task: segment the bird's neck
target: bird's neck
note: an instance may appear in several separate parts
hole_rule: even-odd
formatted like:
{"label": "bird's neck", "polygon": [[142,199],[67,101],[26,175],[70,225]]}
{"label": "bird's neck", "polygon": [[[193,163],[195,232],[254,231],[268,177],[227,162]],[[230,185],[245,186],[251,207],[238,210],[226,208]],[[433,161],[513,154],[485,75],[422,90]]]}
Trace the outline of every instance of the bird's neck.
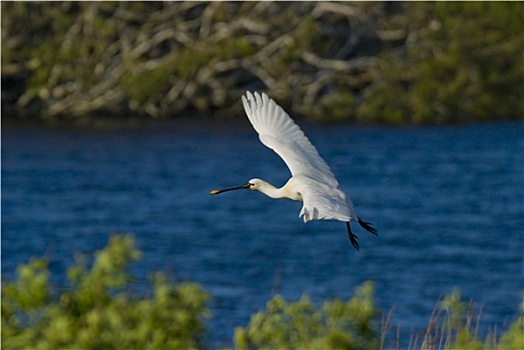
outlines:
{"label": "bird's neck", "polygon": [[258,191],[266,195],[271,198],[275,199],[284,198],[288,198],[283,188],[277,188],[269,183],[265,182],[259,187]]}
{"label": "bird's neck", "polygon": [[303,201],[301,194],[296,191],[294,187],[294,182],[292,177],[282,188],[277,188],[270,184],[264,181],[263,185],[257,190],[274,199],[286,198],[297,201]]}

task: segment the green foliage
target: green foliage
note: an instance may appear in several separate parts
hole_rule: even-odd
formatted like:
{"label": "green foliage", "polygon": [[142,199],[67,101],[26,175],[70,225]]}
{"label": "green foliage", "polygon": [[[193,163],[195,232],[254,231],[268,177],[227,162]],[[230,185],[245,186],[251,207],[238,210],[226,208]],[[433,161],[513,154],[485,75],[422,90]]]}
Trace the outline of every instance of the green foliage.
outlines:
{"label": "green foliage", "polygon": [[[448,295],[438,304],[427,328],[425,331],[425,335],[420,346],[421,349],[438,349],[451,350],[455,349],[468,350],[480,350],[497,349],[512,350],[523,349],[524,341],[524,303],[522,304],[520,314],[516,321],[511,325],[507,332],[500,336],[495,333],[490,333],[483,341],[477,333],[481,315],[476,313],[473,302],[467,303],[462,300],[458,289],[454,289],[452,293]],[[418,348],[416,342],[413,348]],[[444,315],[441,322],[442,314]]]}
{"label": "green foliage", "polygon": [[[34,260],[18,268],[16,281],[2,284],[1,317],[2,324],[1,333],[3,349],[204,349],[203,338],[205,331],[204,319],[210,314],[205,304],[209,297],[198,285],[191,283],[170,284],[162,273],[153,274],[153,294],[132,297],[129,286],[135,278],[128,272],[130,264],[138,260],[141,254],[135,247],[133,238],[128,235],[114,235],[104,249],[96,253],[89,268],[85,256],[77,255],[76,261],[68,270],[69,287],[59,289],[51,285],[47,262],[42,259]],[[318,307],[306,295],[296,302],[288,302],[278,295],[269,301],[265,310],[254,314],[247,326],[237,328],[234,333],[234,349],[383,349],[389,325],[379,323],[381,313],[373,304],[373,285],[369,281],[356,289],[355,295],[348,301],[339,299],[325,300]],[[476,334],[481,315],[475,313],[474,305],[463,301],[457,289],[438,303],[423,337],[418,338],[410,348],[433,349],[507,350],[524,348],[524,301],[520,307],[518,318],[503,334],[496,334],[496,328],[483,340]]]}
{"label": "green foliage", "polygon": [[61,290],[57,296],[51,296],[46,263],[42,260],[37,260],[19,268],[17,280],[2,287],[2,346],[6,349],[57,349],[61,348],[74,349],[117,349],[180,348],[189,349],[202,347],[201,340],[204,330],[203,318],[209,313],[204,305],[209,296],[197,285],[191,283],[169,284],[164,276],[158,272],[154,277],[154,295],[150,297],[131,298],[125,288],[133,278],[127,271],[129,264],[138,259],[140,255],[131,236],[113,236],[106,248],[97,253],[91,268],[87,269],[84,259],[77,255],[77,262],[68,270],[68,278],[71,283],[71,289]]}
{"label": "green foliage", "polygon": [[43,305],[47,299],[49,294],[47,262],[41,259],[31,261],[28,265],[20,266],[17,270],[18,280],[4,287],[6,297],[16,299],[18,302],[20,310],[27,312],[32,313]]}
{"label": "green foliage", "polygon": [[372,299],[373,293],[373,285],[369,282],[358,288],[353,298],[347,302],[338,299],[325,301],[320,309],[316,309],[307,296],[303,296],[298,302],[288,303],[278,295],[268,302],[266,310],[253,315],[248,326],[244,328],[240,327],[235,330],[234,341],[236,349],[295,349],[299,348],[316,349],[377,349],[379,344],[379,334],[377,320],[379,313],[374,307]]}
{"label": "green foliage", "polygon": [[246,90],[263,87],[271,97],[292,108],[289,112],[320,120],[392,123],[448,123],[481,120],[522,119],[524,88],[524,4],[520,2],[402,2],[395,5],[377,2],[271,2],[267,4],[252,2],[2,2],[2,74],[20,82],[3,101],[11,110],[25,116],[33,114],[51,120],[62,115],[67,120],[92,114],[141,115],[164,117],[192,109],[204,112],[217,108],[224,115],[240,115],[239,95]]}
{"label": "green foliage", "polygon": [[126,64],[127,73],[119,80],[119,84],[123,91],[128,94],[133,103],[142,104],[146,103],[151,100],[158,100],[161,96],[160,92],[165,90],[172,80],[170,77],[178,68],[177,58],[175,55],[171,55],[162,64],[152,68],[140,68],[142,69],[133,68],[141,64],[138,60],[129,60]]}
{"label": "green foliage", "polygon": [[378,56],[382,59],[376,68],[376,83],[372,87],[357,111],[361,120],[380,120],[396,123],[444,123],[477,120],[522,119],[524,112],[522,98],[524,94],[524,62],[523,58],[524,44],[523,37],[524,7],[521,2],[508,3],[486,2],[421,2],[408,5],[413,10],[411,18],[401,18],[405,26],[419,28],[415,41],[401,54],[385,51]]}
{"label": "green foliage", "polygon": [[445,348],[478,349],[482,349],[482,344],[475,336],[472,321],[474,313],[472,304],[469,306],[461,300],[460,293],[456,288],[452,293],[444,298],[440,304],[440,309],[446,311],[446,316],[442,326],[442,331],[445,336],[446,341]]}
{"label": "green foliage", "polygon": [[502,335],[498,344],[497,348],[502,350],[503,349],[524,349],[524,300],[520,307],[520,313],[518,319],[512,324],[507,332]]}
{"label": "green foliage", "polygon": [[348,115],[352,117],[352,113],[348,112],[355,109],[357,102],[353,94],[344,89],[340,89],[323,96],[320,100],[316,102],[317,106],[313,107],[315,112],[315,117],[322,119],[328,119],[332,121],[343,121],[348,119]]}

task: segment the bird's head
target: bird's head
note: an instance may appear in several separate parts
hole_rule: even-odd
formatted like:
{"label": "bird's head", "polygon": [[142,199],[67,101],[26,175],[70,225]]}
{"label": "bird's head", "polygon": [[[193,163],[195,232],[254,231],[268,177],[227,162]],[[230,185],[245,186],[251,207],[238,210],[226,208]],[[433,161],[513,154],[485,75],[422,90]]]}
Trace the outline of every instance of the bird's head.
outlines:
{"label": "bird's head", "polygon": [[249,187],[247,187],[251,190],[258,191],[266,184],[267,184],[266,182],[260,179],[256,178],[255,178],[248,181]]}

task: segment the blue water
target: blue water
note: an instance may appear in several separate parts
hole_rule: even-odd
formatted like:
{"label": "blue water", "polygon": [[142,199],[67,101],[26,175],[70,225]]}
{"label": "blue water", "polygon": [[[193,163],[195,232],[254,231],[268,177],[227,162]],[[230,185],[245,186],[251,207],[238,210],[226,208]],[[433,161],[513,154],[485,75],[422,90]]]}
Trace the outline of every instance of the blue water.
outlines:
{"label": "blue water", "polygon": [[282,160],[263,145],[245,120],[234,126],[227,123],[171,124],[137,130],[100,131],[58,130],[39,128],[3,128],[2,137],[2,280],[12,280],[17,266],[33,257],[47,256],[57,284],[65,286],[65,270],[76,251],[91,253],[105,246],[112,232],[132,232],[144,256],[134,269],[144,286],[152,271],[165,270],[175,279],[199,282],[214,296],[210,305],[213,316],[208,322],[211,345],[230,345],[234,327],[247,324],[250,315],[264,308],[267,300],[277,293],[293,301],[306,292],[315,300],[331,297],[351,298],[355,287],[369,279],[375,283],[377,304],[385,311],[395,307],[392,326],[400,326],[403,346],[407,346],[410,334],[426,326],[437,299],[458,287],[464,299],[484,305],[482,323],[484,331],[496,324],[502,329],[516,318],[523,289],[524,222],[523,125],[514,123],[437,127],[362,127],[346,125],[304,125],[305,132],[328,163],[353,202],[361,218],[373,222],[379,233],[378,238],[353,225],[362,249],[358,253],[349,243],[343,222],[319,221],[304,224],[298,217],[300,203],[284,200],[276,201],[248,190],[209,196],[210,189],[240,184],[256,176],[280,186],[290,176]]}

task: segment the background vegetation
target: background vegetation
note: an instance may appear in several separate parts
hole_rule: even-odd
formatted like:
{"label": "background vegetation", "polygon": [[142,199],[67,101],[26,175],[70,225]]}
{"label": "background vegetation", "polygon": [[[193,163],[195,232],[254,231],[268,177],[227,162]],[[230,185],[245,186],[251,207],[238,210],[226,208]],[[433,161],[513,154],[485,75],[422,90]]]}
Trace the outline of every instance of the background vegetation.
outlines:
{"label": "background vegetation", "polygon": [[239,96],[246,90],[264,90],[292,113],[315,119],[363,122],[410,123],[442,123],[481,120],[522,119],[524,88],[524,3],[520,2],[317,2],[2,2],[2,112],[20,118],[36,118],[53,121],[64,119],[80,122],[89,116],[140,116],[167,118],[182,114],[213,114],[217,117],[240,115]]}
{"label": "background vegetation", "polygon": [[35,260],[18,269],[18,279],[11,283],[2,285],[2,349],[189,349],[202,348],[202,337],[204,330],[204,320],[208,313],[205,303],[209,296],[197,285],[190,283],[170,284],[162,274],[156,274],[153,279],[153,295],[135,297],[129,287],[133,277],[127,271],[129,264],[139,258],[140,252],[135,249],[133,239],[129,236],[114,236],[105,249],[97,253],[90,269],[86,267],[85,257],[78,255],[75,264],[68,270],[69,288],[51,288],[46,260]]}
{"label": "background vegetation", "polygon": [[[58,288],[52,285],[46,260],[38,259],[19,267],[17,280],[2,284],[1,317],[2,349],[205,349],[205,320],[210,314],[205,302],[210,298],[198,285],[191,283],[170,283],[163,274],[156,273],[153,278],[152,294],[138,293],[132,287],[134,278],[129,272],[129,265],[140,257],[140,253],[135,247],[133,238],[128,235],[115,235],[110,240],[106,248],[96,253],[93,259],[80,255],[76,255],[76,262],[68,270],[69,286]],[[234,349],[383,349],[400,348],[400,344],[386,342],[390,328],[389,317],[375,307],[373,299],[373,285],[369,281],[357,289],[353,298],[348,301],[339,299],[325,300],[320,307],[312,303],[307,296],[296,302],[288,302],[278,295],[267,303],[267,309],[253,315],[248,325],[235,330],[233,342]],[[475,314],[474,305],[463,303],[457,290],[438,303],[425,333],[415,335],[409,349],[524,349],[524,303],[517,319],[503,334],[491,333],[483,340],[476,332],[480,316]]]}

